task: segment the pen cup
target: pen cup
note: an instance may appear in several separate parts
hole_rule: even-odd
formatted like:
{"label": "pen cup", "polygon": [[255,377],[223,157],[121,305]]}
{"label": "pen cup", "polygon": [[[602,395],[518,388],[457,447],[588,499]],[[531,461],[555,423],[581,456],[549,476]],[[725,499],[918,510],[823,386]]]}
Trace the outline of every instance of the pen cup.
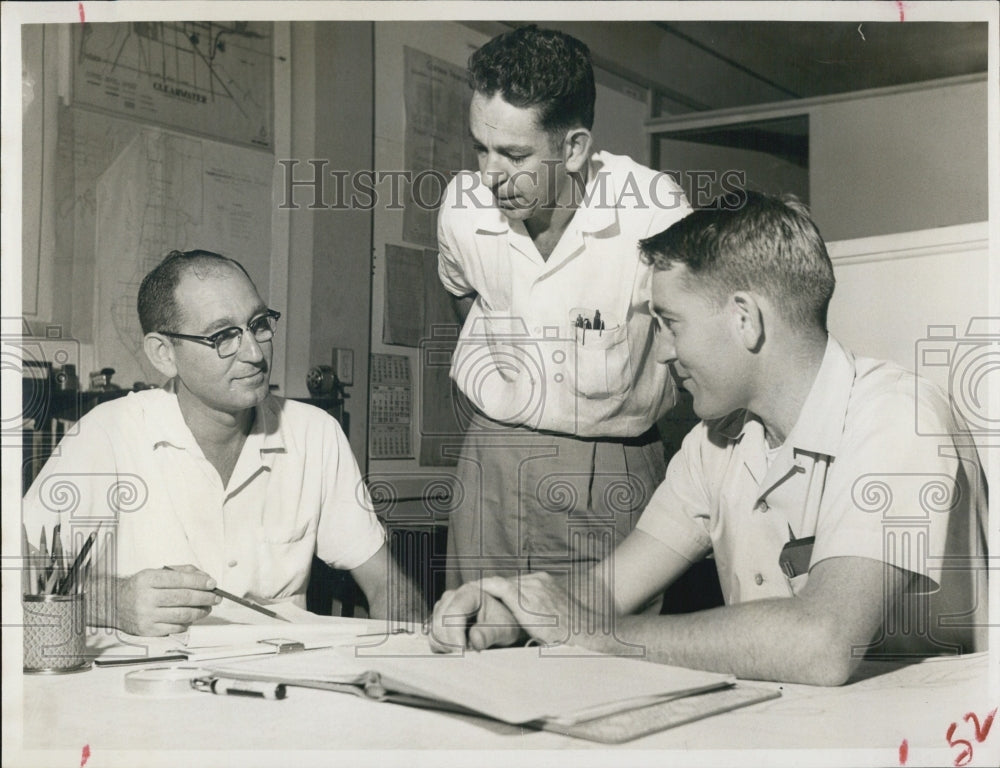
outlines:
{"label": "pen cup", "polygon": [[85,593],[68,595],[39,594],[23,595],[23,616],[24,622],[23,645],[23,669],[24,673],[57,674],[81,671],[90,667],[92,662],[86,657]]}

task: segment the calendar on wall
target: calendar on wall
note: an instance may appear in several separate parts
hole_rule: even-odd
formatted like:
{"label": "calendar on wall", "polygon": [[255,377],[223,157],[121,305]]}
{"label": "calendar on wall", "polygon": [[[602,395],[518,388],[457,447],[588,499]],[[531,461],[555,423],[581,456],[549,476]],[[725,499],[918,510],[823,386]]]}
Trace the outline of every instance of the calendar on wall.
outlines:
{"label": "calendar on wall", "polygon": [[414,454],[412,444],[412,407],[413,391],[410,359],[407,355],[372,354],[369,413],[369,458],[412,458]]}

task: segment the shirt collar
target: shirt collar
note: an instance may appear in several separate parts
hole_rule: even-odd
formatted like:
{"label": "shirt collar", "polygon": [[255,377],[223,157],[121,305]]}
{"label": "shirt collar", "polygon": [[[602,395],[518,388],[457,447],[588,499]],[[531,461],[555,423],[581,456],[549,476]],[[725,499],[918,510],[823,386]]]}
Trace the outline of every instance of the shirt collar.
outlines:
{"label": "shirt collar", "polygon": [[[186,422],[180,409],[176,391],[176,382],[171,378],[159,392],[161,396],[146,413],[146,422],[149,436],[154,448],[162,444],[168,444],[175,447],[202,453],[201,449]],[[279,403],[273,396],[269,395],[266,399],[255,407],[255,416],[253,425],[247,439],[248,444],[257,447],[263,453],[281,452],[285,450],[285,441],[281,425]]]}
{"label": "shirt collar", "polygon": [[823,455],[835,456],[843,435],[847,408],[855,378],[854,356],[846,350],[829,334],[826,348],[821,365],[795,425],[786,439],[795,449]]}
{"label": "shirt collar", "polygon": [[285,434],[282,427],[280,403],[275,397],[269,394],[265,400],[257,406],[254,423],[250,435],[255,441],[260,440],[260,453],[271,453],[284,452],[286,448]]}
{"label": "shirt collar", "polygon": [[175,379],[170,379],[156,394],[156,398],[149,408],[145,409],[145,418],[148,435],[154,448],[163,444],[185,449],[201,451],[180,410]]}
{"label": "shirt collar", "polygon": [[[800,451],[835,456],[843,434],[847,408],[855,377],[854,356],[844,349],[832,335],[828,335],[824,356],[812,386],[798,417],[785,443]],[[711,429],[727,439],[734,440],[741,438],[750,424],[759,424],[759,417],[746,410],[739,410],[713,423]]]}

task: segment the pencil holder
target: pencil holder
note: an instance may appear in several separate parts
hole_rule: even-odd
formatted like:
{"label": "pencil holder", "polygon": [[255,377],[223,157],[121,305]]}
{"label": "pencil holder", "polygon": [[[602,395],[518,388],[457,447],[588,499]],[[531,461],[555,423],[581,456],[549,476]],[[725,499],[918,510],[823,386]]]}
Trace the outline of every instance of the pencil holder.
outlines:
{"label": "pencil holder", "polygon": [[80,671],[90,667],[92,662],[86,657],[85,593],[68,595],[23,595],[23,615],[24,623],[23,646],[23,672],[28,673],[56,674]]}

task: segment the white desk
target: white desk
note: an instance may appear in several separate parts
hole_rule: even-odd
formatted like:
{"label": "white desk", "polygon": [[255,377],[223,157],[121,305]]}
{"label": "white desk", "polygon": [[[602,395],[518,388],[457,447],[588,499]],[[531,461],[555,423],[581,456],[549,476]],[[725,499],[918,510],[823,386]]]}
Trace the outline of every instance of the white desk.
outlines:
{"label": "white desk", "polygon": [[[857,683],[830,689],[785,684],[781,698],[665,731],[614,748],[547,732],[536,732],[481,719],[368,701],[351,695],[290,687],[287,700],[271,701],[193,692],[167,699],[126,693],[123,676],[134,667],[100,668],[63,676],[25,676],[23,680],[23,753],[9,765],[80,766],[85,744],[89,750],[86,766],[232,766],[405,764],[522,765],[529,762],[612,765],[650,763],[658,765],[718,764],[734,765],[900,765],[900,745],[908,743],[907,765],[952,765],[963,747],[949,747],[945,735],[951,722],[959,723],[953,738],[970,740],[974,751],[971,766],[1000,765],[1000,721],[995,724],[985,741],[978,744],[964,715],[973,711],[982,720],[999,702],[987,689],[988,670],[997,661],[981,654],[960,658],[929,660],[907,666],[867,662]],[[415,750],[471,750],[491,751],[442,759],[441,754]],[[662,753],[640,753],[635,750],[685,750],[669,762]],[[509,750],[561,750],[557,753],[512,754]],[[347,756],[342,750],[369,750]],[[607,748],[618,754],[608,763]],[[4,741],[17,737],[8,730]]]}

